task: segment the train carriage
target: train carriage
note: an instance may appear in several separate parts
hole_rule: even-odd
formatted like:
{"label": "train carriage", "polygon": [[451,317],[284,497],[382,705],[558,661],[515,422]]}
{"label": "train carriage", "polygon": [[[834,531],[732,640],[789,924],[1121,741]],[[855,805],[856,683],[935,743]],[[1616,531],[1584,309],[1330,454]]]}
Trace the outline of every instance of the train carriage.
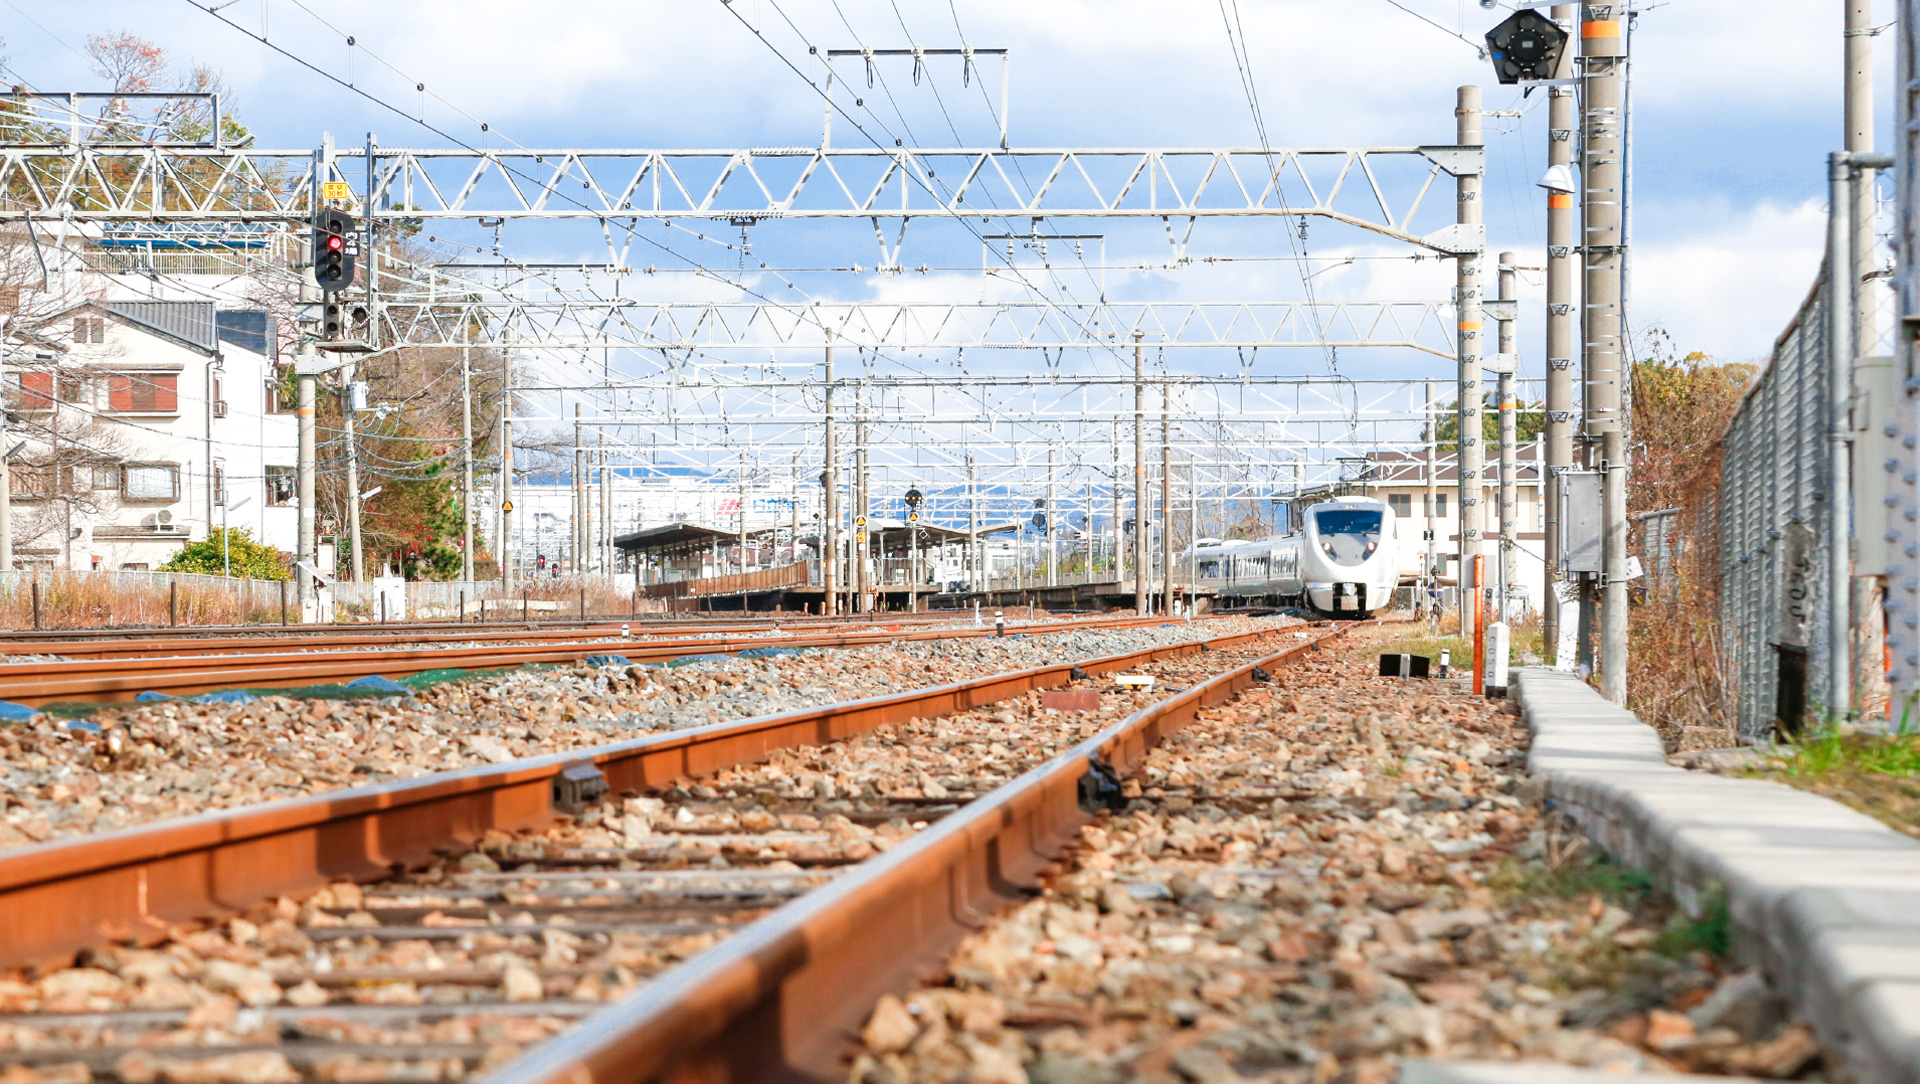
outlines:
{"label": "train carriage", "polygon": [[1389,608],[1400,579],[1397,518],[1387,503],[1371,497],[1343,497],[1308,507],[1299,533],[1247,541],[1200,540],[1189,556],[1197,566],[1200,581],[1215,589],[1223,605],[1294,604],[1326,616],[1361,618]]}

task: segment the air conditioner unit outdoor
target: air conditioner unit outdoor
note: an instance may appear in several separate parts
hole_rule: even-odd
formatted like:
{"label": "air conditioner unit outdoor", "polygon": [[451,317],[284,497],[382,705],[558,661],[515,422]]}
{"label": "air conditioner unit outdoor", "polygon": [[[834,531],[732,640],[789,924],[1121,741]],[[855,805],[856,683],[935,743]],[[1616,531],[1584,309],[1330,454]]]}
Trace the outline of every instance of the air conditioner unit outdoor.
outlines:
{"label": "air conditioner unit outdoor", "polygon": [[213,417],[218,418],[223,418],[227,416],[228,412],[228,403],[224,400],[216,400],[212,405]]}
{"label": "air conditioner unit outdoor", "polygon": [[155,515],[155,521],[157,525],[163,529],[167,528],[173,521],[173,514],[168,510],[159,510]]}

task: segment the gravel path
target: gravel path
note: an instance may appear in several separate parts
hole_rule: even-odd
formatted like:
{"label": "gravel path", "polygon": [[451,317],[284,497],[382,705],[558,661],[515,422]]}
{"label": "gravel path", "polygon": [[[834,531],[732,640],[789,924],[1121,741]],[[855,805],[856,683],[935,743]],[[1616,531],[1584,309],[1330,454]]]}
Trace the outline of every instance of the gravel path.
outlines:
{"label": "gravel path", "polygon": [[1012,670],[1287,623],[1287,619],[1229,618],[1200,624],[897,644],[847,649],[812,649],[794,656],[655,667],[523,671],[441,684],[412,697],[335,701],[269,696],[244,706],[166,701],[103,708],[89,730],[44,717],[0,728],[0,849],[173,817],[622,740],[636,735],[780,712]]}
{"label": "gravel path", "polygon": [[1391,633],[1358,632],[1344,647],[1305,659],[1170,738],[1126,784],[1130,808],[1100,817],[1041,896],[1003,915],[962,944],[936,982],[874,1006],[849,1078],[856,1082],[966,1082],[970,1084],[1106,1084],[1120,1081],[1387,1084],[1405,1057],[1532,1059],[1611,1069],[1677,1070],[1786,1078],[1819,1072],[1821,1054],[1807,1028],[1789,1020],[1760,975],[1723,972],[1724,925],[1681,917],[1634,872],[1604,864],[1537,808],[1521,773],[1527,737],[1514,712],[1441,683],[1378,678],[1370,649]]}
{"label": "gravel path", "polygon": [[[449,1080],[502,1063],[661,971],[848,866],[892,847],[978,795],[1146,705],[1154,696],[1093,683],[1104,690],[1100,711],[1044,712],[1038,692],[958,715],[889,726],[834,745],[779,751],[766,762],[678,783],[658,796],[617,796],[548,832],[517,837],[494,832],[475,850],[378,886],[337,884],[303,900],[275,900],[208,930],[178,930],[157,946],[92,951],[76,966],[41,975],[0,973],[0,1083],[83,1084],[102,1078],[133,1084],[285,1084],[315,1079],[342,1083]],[[916,683],[929,667],[1004,664],[1062,646],[1018,642],[987,645],[912,645],[893,658],[897,681]],[[1158,677],[1161,694],[1275,650],[1271,637],[1246,648],[1197,654],[1135,669]]]}

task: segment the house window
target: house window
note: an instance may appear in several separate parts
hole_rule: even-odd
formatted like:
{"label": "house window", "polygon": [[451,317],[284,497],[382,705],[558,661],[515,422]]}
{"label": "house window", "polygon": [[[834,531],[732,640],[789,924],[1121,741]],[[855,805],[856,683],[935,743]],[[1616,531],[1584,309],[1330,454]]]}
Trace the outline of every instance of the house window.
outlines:
{"label": "house window", "polygon": [[1412,498],[1410,494],[1389,494],[1387,499],[1391,509],[1397,517],[1411,518]]}
{"label": "house window", "polygon": [[224,476],[224,463],[214,463],[210,474],[211,492],[210,505],[224,507],[227,501],[227,495]]}
{"label": "house window", "polygon": [[56,495],[56,480],[58,473],[56,466],[50,463],[14,463],[9,466],[10,492],[13,499],[25,501],[38,501],[50,499]]}
{"label": "house window", "polygon": [[54,373],[44,371],[26,371],[19,374],[19,392],[17,400],[21,411],[50,411],[54,405]]}
{"label": "house window", "polygon": [[297,505],[298,479],[298,467],[282,466],[265,466],[266,502],[269,507],[285,507]]}
{"label": "house window", "polygon": [[1440,518],[1445,518],[1447,514],[1447,494],[1443,491],[1438,491],[1434,497],[1435,504],[1434,513],[1435,517]]}
{"label": "house window", "polygon": [[104,342],[104,317],[82,316],[74,319],[73,343],[78,344],[99,344]]}
{"label": "house window", "polygon": [[123,413],[176,413],[178,409],[178,375],[173,373],[117,373],[109,376],[109,411]]}
{"label": "house window", "polygon": [[119,488],[120,468],[115,464],[100,464],[92,467],[91,471],[92,479],[91,488],[95,490],[114,490]]}
{"label": "house window", "polygon": [[297,411],[297,387],[293,381],[289,379],[290,367],[284,366],[274,366],[275,377],[265,382],[265,412],[269,414],[293,413]]}
{"label": "house window", "polygon": [[169,464],[126,464],[122,469],[121,495],[123,500],[134,502],[156,502],[165,503],[177,500],[179,496],[179,467]]}

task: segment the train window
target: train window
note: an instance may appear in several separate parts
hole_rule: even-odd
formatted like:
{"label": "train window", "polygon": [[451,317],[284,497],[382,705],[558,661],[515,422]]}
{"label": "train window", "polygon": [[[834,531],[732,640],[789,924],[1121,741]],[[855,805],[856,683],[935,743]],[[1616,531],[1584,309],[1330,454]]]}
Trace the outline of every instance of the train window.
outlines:
{"label": "train window", "polygon": [[1321,509],[1314,514],[1317,532],[1323,535],[1331,534],[1354,535],[1377,534],[1382,530],[1383,516],[1379,510],[1359,509]]}

